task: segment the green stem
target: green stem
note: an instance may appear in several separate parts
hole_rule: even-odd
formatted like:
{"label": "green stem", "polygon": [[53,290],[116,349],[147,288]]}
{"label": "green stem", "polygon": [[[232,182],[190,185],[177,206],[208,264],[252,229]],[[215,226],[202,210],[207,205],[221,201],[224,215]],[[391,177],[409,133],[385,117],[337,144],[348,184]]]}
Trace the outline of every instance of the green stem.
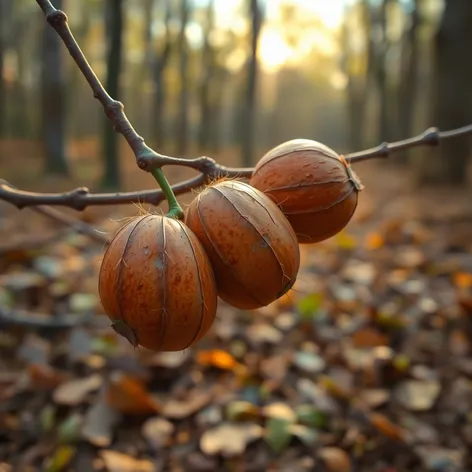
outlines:
{"label": "green stem", "polygon": [[158,168],[151,171],[151,173],[156,180],[163,192],[168,202],[169,206],[169,210],[166,216],[181,220],[185,216],[182,208],[178,202],[176,197],[169,183],[162,170],[163,169]]}

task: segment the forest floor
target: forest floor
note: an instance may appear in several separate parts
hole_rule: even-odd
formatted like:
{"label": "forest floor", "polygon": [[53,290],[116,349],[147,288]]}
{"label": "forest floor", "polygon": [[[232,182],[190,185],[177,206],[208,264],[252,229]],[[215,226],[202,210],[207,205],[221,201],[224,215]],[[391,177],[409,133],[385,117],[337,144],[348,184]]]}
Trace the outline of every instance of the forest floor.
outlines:
{"label": "forest floor", "polygon": [[[296,284],[287,296],[260,310],[242,312],[220,302],[218,318],[209,334],[196,346],[183,352],[158,354],[134,348],[112,331],[98,299],[97,277],[104,246],[41,215],[0,203],[0,472],[46,471],[50,472],[265,471],[394,472],[430,470],[451,472],[472,470],[472,228],[471,189],[414,189],[406,169],[384,162],[359,163],[356,170],[365,185],[355,217],[343,233],[321,244],[302,247],[302,265]],[[92,185],[97,176],[92,144],[72,146],[76,179],[37,179],[40,166],[34,143],[28,148],[4,142],[0,154],[0,175],[25,190],[62,191],[80,185]],[[114,232],[121,218],[138,211],[131,205],[67,212],[103,232]],[[125,156],[126,191],[156,186]],[[25,323],[29,318],[74,326],[33,328]],[[217,157],[225,165],[235,164],[229,151]],[[170,172],[172,182],[192,173]]]}

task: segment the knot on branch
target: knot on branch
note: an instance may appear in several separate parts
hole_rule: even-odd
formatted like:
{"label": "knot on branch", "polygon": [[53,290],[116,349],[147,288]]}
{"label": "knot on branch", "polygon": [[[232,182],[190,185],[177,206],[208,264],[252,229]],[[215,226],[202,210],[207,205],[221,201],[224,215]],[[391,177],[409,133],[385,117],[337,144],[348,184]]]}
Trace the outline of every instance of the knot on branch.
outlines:
{"label": "knot on branch", "polygon": [[49,25],[56,29],[60,25],[68,23],[68,18],[64,11],[59,10],[55,10],[51,12],[46,14],[46,19]]}
{"label": "knot on branch", "polygon": [[198,158],[198,166],[199,170],[209,178],[213,178],[217,177],[218,165],[216,161],[214,159],[207,156],[202,156]]}
{"label": "knot on branch", "polygon": [[123,113],[124,109],[124,105],[119,101],[115,100],[112,100],[106,105],[105,110],[106,116],[115,123],[115,127],[119,128],[118,127],[120,119],[120,114]]}
{"label": "knot on branch", "polygon": [[437,146],[440,142],[440,132],[438,128],[436,127],[431,127],[424,132],[422,136],[422,139],[425,145]]}

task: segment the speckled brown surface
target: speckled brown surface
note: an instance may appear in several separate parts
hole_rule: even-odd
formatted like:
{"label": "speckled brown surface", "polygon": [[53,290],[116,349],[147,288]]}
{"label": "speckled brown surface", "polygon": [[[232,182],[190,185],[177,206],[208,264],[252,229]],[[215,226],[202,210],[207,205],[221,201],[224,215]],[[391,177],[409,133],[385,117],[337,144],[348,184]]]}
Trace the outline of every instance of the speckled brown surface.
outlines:
{"label": "speckled brown surface", "polygon": [[201,241],[212,263],[220,297],[227,302],[241,309],[252,309],[267,305],[284,294],[292,285],[298,273],[300,262],[299,248],[294,232],[285,216],[269,198],[247,184],[233,180],[218,182],[202,191],[187,209],[185,221]]}
{"label": "speckled brown surface", "polygon": [[322,241],[336,234],[347,225],[356,209],[358,201],[358,191],[353,180],[357,178],[349,174],[345,161],[333,150],[319,143],[309,140],[293,140],[274,148],[261,158],[250,181],[251,185],[263,192],[276,202],[285,214],[293,227],[300,243],[312,243]]}
{"label": "speckled brown surface", "polygon": [[213,272],[207,256],[195,235],[180,221],[159,215],[145,215],[137,217],[126,224],[116,235],[104,256],[99,277],[99,288],[102,304],[110,319],[123,321],[132,329],[140,344],[148,349],[168,351],[181,350],[203,337],[214,322],[217,304],[216,289]]}

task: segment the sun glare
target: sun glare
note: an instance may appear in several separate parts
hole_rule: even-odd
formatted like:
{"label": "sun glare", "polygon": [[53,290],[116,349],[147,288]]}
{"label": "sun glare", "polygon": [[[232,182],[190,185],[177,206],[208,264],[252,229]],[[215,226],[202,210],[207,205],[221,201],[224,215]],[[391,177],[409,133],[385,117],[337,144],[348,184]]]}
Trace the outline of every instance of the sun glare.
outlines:
{"label": "sun glare", "polygon": [[292,50],[286,43],[277,31],[270,29],[266,29],[261,33],[259,49],[259,55],[263,68],[268,71],[272,71],[278,69],[288,61],[292,54]]}

